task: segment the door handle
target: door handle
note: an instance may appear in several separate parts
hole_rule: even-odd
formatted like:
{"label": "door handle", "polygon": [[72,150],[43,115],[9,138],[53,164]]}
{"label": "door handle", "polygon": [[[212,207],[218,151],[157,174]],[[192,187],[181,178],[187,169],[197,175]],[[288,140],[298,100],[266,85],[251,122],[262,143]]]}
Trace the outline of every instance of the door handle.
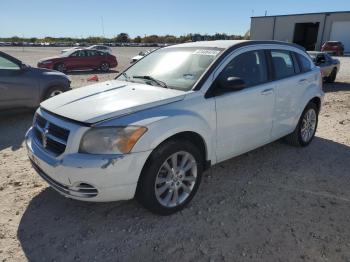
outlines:
{"label": "door handle", "polygon": [[269,95],[273,93],[273,89],[271,87],[270,89],[266,89],[261,92],[261,95]]}

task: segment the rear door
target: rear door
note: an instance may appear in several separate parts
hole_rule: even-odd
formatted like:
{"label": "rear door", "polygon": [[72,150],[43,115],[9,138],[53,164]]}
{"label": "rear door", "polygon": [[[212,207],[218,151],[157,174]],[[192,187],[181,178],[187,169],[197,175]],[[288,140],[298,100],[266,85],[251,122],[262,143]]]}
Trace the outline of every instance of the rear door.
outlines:
{"label": "rear door", "polygon": [[38,98],[39,92],[39,86],[38,79],[32,76],[30,68],[21,68],[21,65],[12,61],[7,57],[0,55],[0,108],[32,107],[34,106]]}
{"label": "rear door", "polygon": [[312,83],[314,76],[311,72],[311,62],[302,55],[301,54],[285,50],[273,49],[275,50],[270,50],[270,58],[272,63],[276,88],[275,112],[274,114],[272,134],[273,139],[277,139],[290,133],[296,128],[295,118],[300,113],[300,101],[303,101],[303,96],[310,83]]}
{"label": "rear door", "polygon": [[100,65],[100,56],[98,51],[94,50],[86,50],[86,58],[87,64],[89,68],[94,69],[98,68]]}
{"label": "rear door", "polygon": [[[217,155],[218,161],[222,161],[236,155],[246,152],[269,142],[271,138],[271,134],[274,105],[274,84],[269,82],[267,70],[267,64],[264,51],[260,50],[254,50],[241,53],[234,57],[222,71],[217,80],[221,78],[238,77],[245,81],[247,87],[242,90],[216,95],[215,98],[217,118]],[[220,85],[214,88],[220,89]]]}
{"label": "rear door", "polygon": [[86,51],[84,50],[78,50],[72,54],[68,57],[66,66],[70,69],[86,69],[88,64],[86,53]]}

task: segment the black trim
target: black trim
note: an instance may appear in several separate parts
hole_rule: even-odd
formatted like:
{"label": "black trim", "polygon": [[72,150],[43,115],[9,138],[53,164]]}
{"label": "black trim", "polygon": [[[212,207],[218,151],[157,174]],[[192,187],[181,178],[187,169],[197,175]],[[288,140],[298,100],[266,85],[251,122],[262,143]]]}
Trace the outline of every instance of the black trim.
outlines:
{"label": "black trim", "polygon": [[296,74],[300,74],[302,72],[302,68],[300,64],[300,62],[297,58],[297,56],[295,52],[289,52],[292,58],[294,67],[294,70]]}
{"label": "black trim", "polygon": [[272,63],[272,59],[270,50],[266,50],[266,49],[264,50],[266,63],[267,67],[268,77],[268,81],[270,82],[274,81],[274,77],[275,73],[274,71],[274,67]]}

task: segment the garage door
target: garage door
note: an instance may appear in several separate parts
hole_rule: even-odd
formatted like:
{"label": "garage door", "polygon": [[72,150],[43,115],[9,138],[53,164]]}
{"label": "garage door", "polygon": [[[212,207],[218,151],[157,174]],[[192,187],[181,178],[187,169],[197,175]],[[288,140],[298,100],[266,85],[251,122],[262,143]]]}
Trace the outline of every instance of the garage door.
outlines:
{"label": "garage door", "polygon": [[330,41],[340,41],[344,44],[345,48],[345,52],[350,52],[350,29],[349,31],[350,25],[350,21],[340,21],[336,22],[333,22],[332,27],[330,39]]}

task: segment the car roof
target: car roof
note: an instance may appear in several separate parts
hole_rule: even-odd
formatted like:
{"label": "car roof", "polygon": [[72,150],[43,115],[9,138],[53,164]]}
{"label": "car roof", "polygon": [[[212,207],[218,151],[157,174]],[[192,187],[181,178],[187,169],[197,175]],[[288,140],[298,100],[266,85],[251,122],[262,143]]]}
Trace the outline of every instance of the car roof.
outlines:
{"label": "car roof", "polygon": [[213,48],[228,49],[234,47],[246,46],[251,45],[266,44],[287,45],[285,46],[295,47],[304,51],[305,51],[305,49],[297,44],[271,40],[266,41],[264,40],[216,40],[212,41],[204,41],[192,42],[174,45],[166,47],[164,48],[185,47],[202,47]]}

